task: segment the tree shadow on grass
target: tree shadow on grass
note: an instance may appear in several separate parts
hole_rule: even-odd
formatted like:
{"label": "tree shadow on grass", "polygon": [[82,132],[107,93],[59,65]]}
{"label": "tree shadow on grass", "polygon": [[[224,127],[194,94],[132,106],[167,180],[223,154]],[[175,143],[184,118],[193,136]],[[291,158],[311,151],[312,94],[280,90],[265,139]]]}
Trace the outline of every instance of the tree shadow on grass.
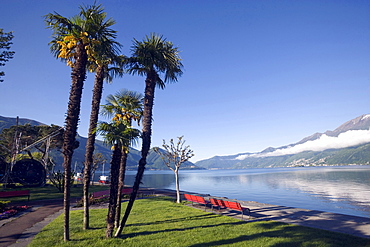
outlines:
{"label": "tree shadow on grass", "polygon": [[179,218],[175,218],[166,220],[162,220],[150,222],[140,223],[127,224],[126,226],[128,227],[137,226],[154,225],[158,224],[173,223],[180,222],[186,220],[202,220],[214,218],[218,217],[220,216],[210,213],[206,214],[199,215],[193,216],[191,216]]}
{"label": "tree shadow on grass", "polygon": [[[327,231],[324,231],[306,227],[292,225],[273,221],[268,221],[264,223],[260,222],[257,226],[266,230],[265,231],[249,235],[247,234],[233,238],[220,240],[204,243],[196,243],[188,247],[218,246],[234,244],[245,242],[246,246],[248,241],[254,241],[258,246],[258,239],[261,246],[266,245],[275,247],[318,246],[325,244],[325,246],[337,247],[348,246],[355,247],[370,246],[370,240],[351,236],[344,234],[339,234]],[[272,242],[278,242],[269,245],[268,242],[270,238]],[[277,230],[270,231],[276,228]],[[278,239],[275,241],[272,239]]]}
{"label": "tree shadow on grass", "polygon": [[[199,243],[191,245],[188,247],[213,246],[218,246],[234,244],[243,242],[252,241],[253,241],[264,238],[281,238],[282,236],[286,237],[286,233],[287,229],[292,226],[288,225],[282,229],[278,230],[270,231],[268,230],[273,229],[282,225],[286,225],[287,224],[276,222],[267,222],[264,224],[259,223],[258,227],[265,229],[265,231],[253,234],[247,235],[242,235],[238,237],[226,239],[219,240],[206,243]],[[292,241],[292,239],[289,239],[289,242],[285,242],[281,245],[267,245],[270,246],[300,246],[301,241]],[[266,244],[265,240],[263,242]]]}
{"label": "tree shadow on grass", "polygon": [[201,225],[183,228],[176,228],[166,229],[154,231],[146,231],[136,232],[125,234],[119,237],[119,238],[123,239],[130,238],[137,236],[149,235],[161,233],[176,232],[180,232],[188,230],[200,229],[204,229],[209,228],[223,226],[235,226],[243,224],[247,224],[245,223],[247,222],[241,221],[237,222],[223,223],[218,224],[208,225]]}

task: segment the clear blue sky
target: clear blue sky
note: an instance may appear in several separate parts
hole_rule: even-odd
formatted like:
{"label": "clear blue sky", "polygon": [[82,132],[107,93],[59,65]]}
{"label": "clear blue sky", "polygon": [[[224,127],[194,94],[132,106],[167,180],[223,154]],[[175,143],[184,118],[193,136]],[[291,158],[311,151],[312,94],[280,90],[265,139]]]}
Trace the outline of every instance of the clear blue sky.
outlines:
{"label": "clear blue sky", "polygon": [[[370,113],[370,1],[363,0],[291,1],[161,0],[100,0],[109,16],[118,22],[113,28],[118,31],[118,41],[123,44],[123,54],[129,55],[133,37],[140,40],[152,32],[161,34],[180,48],[184,66],[184,73],[177,83],[167,85],[165,90],[157,89],[155,98],[152,146],[160,146],[163,139],[168,140],[182,135],[194,151],[193,162],[214,156],[261,151],[269,146],[276,147],[297,142],[308,135],[334,129],[343,123],[360,115]],[[52,32],[46,28],[42,16],[54,11],[66,17],[77,15],[79,4],[92,4],[94,1],[58,0],[1,0],[1,26],[6,32],[14,31],[13,49],[16,53],[14,59],[0,69],[5,71],[4,82],[0,84],[0,116],[29,118],[48,124],[64,125],[70,86],[70,69],[51,55],[48,45]],[[123,88],[144,92],[144,77],[126,75],[105,86],[103,98]],[[85,83],[80,121],[78,132],[83,136],[87,135],[93,79],[93,74],[89,74]]]}

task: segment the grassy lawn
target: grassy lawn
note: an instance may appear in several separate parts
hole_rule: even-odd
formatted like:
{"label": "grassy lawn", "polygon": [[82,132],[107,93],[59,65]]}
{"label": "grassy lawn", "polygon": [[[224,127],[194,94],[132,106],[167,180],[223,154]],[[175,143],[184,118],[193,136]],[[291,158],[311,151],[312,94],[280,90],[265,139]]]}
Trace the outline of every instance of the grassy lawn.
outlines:
{"label": "grassy lawn", "polygon": [[[83,212],[79,210],[71,212],[71,241],[64,243],[63,238],[63,214],[48,225],[37,235],[29,246],[132,246],[229,246],[342,246],[370,246],[370,240],[355,237],[347,235],[271,221],[251,222],[240,221],[231,217],[223,216],[188,207],[184,205],[174,203],[172,198],[156,197],[148,199],[141,199],[136,201],[127,225],[120,238],[106,239],[105,234],[106,225],[105,221],[107,209],[91,209],[91,229],[84,231],[82,227]],[[122,204],[125,209],[126,203]]]}
{"label": "grassy lawn", "polygon": [[[25,187],[21,186],[16,188],[10,188],[5,191],[20,190],[30,190],[30,201],[37,200],[54,199],[63,198],[63,193],[58,192],[57,188],[49,184],[45,185],[47,186],[41,187]],[[74,198],[81,198],[83,194],[83,185],[81,184],[71,186],[71,197]],[[27,197],[23,196],[23,197],[1,198],[0,197],[0,201],[5,201],[18,202],[27,201]],[[92,192],[104,190],[110,189],[109,188],[109,186],[95,185],[91,185],[89,191]]]}

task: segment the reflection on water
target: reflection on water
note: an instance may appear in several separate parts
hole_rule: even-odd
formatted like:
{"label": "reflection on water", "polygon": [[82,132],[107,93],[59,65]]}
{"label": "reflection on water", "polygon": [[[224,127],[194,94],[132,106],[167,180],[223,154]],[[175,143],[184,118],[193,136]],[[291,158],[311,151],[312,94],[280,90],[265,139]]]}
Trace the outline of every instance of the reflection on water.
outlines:
{"label": "reflection on water", "polygon": [[[230,170],[208,170],[192,171],[180,170],[180,190],[209,194],[216,196],[224,196],[241,200],[250,201],[255,201],[284,206],[290,206],[346,214],[361,216],[370,217],[370,166],[358,166],[354,167],[326,167],[304,168],[284,168],[262,169]],[[173,171],[146,171],[143,180],[143,186],[160,188],[175,189],[175,179]],[[128,172],[126,179],[126,184],[132,185],[135,177],[135,172]]]}
{"label": "reflection on water", "polygon": [[[175,177],[173,172],[171,171],[157,171],[159,172],[146,171],[142,181],[142,186],[144,187],[165,188],[166,188],[172,184],[175,183]],[[133,185],[134,183],[136,172],[128,171],[126,174],[125,180],[125,184],[129,185]]]}

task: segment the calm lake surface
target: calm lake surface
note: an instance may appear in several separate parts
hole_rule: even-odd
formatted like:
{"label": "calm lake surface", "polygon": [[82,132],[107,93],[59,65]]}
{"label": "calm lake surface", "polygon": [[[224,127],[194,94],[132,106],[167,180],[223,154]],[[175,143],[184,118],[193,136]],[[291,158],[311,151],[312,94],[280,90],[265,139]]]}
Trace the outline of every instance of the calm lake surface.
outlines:
{"label": "calm lake surface", "polygon": [[[287,206],[345,214],[352,215],[361,216],[370,218],[370,166],[343,166],[339,167],[317,167],[295,168],[270,168],[235,170],[179,170],[180,182],[180,190],[199,193],[209,194],[213,196],[218,196],[247,201],[256,201],[262,203],[266,203],[283,206]],[[175,189],[175,180],[174,173],[169,170],[167,171],[145,171],[142,186],[169,189]],[[128,171],[124,182],[128,185],[132,185],[135,177],[136,172]]]}

